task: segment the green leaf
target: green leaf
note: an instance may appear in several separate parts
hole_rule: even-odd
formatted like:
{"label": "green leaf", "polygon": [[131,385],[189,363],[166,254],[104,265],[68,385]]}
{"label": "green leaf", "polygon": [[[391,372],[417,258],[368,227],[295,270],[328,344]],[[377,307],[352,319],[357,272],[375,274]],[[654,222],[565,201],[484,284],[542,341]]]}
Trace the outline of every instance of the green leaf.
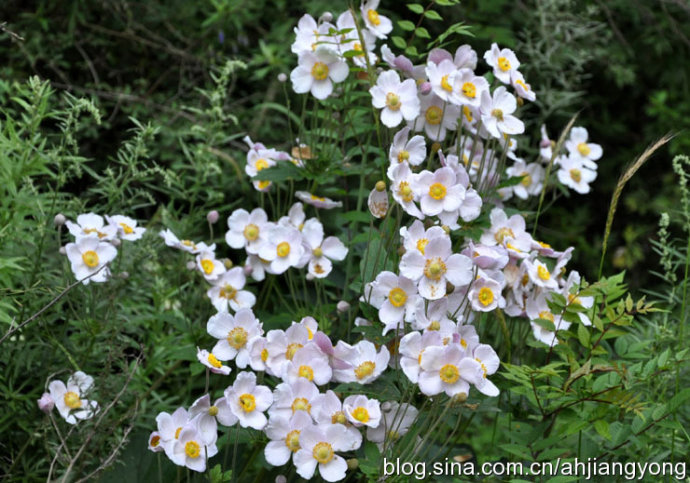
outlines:
{"label": "green leaf", "polygon": [[405,49],[407,44],[405,40],[401,37],[397,36],[392,36],[391,39],[393,43],[397,48],[401,49]]}
{"label": "green leaf", "polygon": [[431,20],[442,21],[443,19],[439,13],[433,10],[427,10],[424,14],[425,17]]}
{"label": "green leaf", "polygon": [[419,27],[415,29],[415,35],[420,38],[428,39],[431,38],[429,33],[427,29],[423,27]]}
{"label": "green leaf", "polygon": [[594,427],[598,434],[604,438],[610,441],[611,437],[611,436],[609,428],[609,423],[604,420],[596,420],[594,423]]}
{"label": "green leaf", "polygon": [[415,25],[413,22],[405,20],[401,20],[397,22],[397,23],[400,28],[406,31],[414,31],[415,27]]}
{"label": "green leaf", "polygon": [[424,10],[424,8],[422,5],[412,3],[414,4],[407,4],[407,8],[413,12],[417,14],[421,14]]}
{"label": "green leaf", "polygon": [[686,388],[681,391],[671,398],[667,405],[668,411],[673,412],[682,404],[686,401],[690,399],[690,388]]}
{"label": "green leaf", "polygon": [[410,56],[417,56],[418,54],[417,50],[415,46],[410,46],[405,49],[405,54],[409,55]]}
{"label": "green leaf", "polygon": [[587,347],[587,349],[590,345],[590,336],[589,332],[585,327],[584,325],[580,324],[578,324],[577,328],[577,332],[578,340],[579,340],[583,347]]}
{"label": "green leaf", "polygon": [[251,179],[259,181],[271,181],[276,182],[290,179],[297,180],[301,180],[305,178],[304,174],[304,170],[299,168],[290,162],[279,162],[277,165],[260,171]]}

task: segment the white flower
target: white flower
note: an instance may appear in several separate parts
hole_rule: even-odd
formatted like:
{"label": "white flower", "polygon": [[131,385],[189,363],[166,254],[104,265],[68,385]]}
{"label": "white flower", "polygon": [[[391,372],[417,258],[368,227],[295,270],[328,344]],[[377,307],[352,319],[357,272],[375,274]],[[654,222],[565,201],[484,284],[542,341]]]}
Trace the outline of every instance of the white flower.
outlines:
{"label": "white flower", "polygon": [[271,419],[276,418],[288,419],[297,412],[303,412],[311,416],[312,404],[319,393],[317,386],[312,382],[304,378],[299,378],[291,383],[282,382],[276,386],[273,396],[274,401],[269,410],[269,415]]}
{"label": "white flower", "polygon": [[502,288],[501,284],[496,281],[489,278],[479,278],[473,282],[468,296],[471,302],[473,310],[484,312],[488,312],[497,308],[501,308],[505,307],[505,300],[501,293]]}
{"label": "white flower", "polygon": [[539,287],[552,290],[558,289],[558,283],[555,278],[544,263],[537,259],[533,261],[525,260],[522,263],[527,265],[526,270],[530,280]]}
{"label": "white flower", "polygon": [[313,425],[311,417],[303,411],[300,411],[286,418],[287,417],[276,417],[272,416],[265,429],[266,434],[270,440],[265,447],[264,454],[268,463],[274,466],[281,466],[288,462],[293,455],[300,449],[300,435],[302,430]]}
{"label": "white flower", "polygon": [[212,351],[216,357],[223,361],[235,359],[237,367],[241,368],[245,368],[249,362],[249,347],[254,338],[261,336],[263,332],[260,322],[255,317],[250,309],[240,309],[234,316],[224,312],[220,312],[209,319],[207,325],[207,332],[213,337],[219,340],[214,347]]}
{"label": "white flower", "polygon": [[[581,281],[580,274],[576,271],[569,272],[569,274],[561,293],[568,300],[569,304],[589,309],[593,306],[594,300],[594,296],[579,296],[580,291],[579,289]],[[587,326],[591,326],[592,324],[589,314],[590,311],[582,311],[577,313],[583,325]]]}
{"label": "white flower", "polygon": [[[415,312],[415,317],[412,323],[413,328],[417,330],[422,330],[441,331],[444,326],[449,327],[452,322],[448,316],[448,299],[445,297],[440,299],[431,301],[427,303],[422,299],[418,299]],[[456,317],[462,320],[462,314]],[[451,329],[455,329],[454,323]]]}
{"label": "white flower", "polygon": [[425,71],[431,85],[432,90],[439,98],[445,102],[449,102],[454,94],[453,89],[455,82],[455,77],[457,73],[457,68],[451,59],[445,59],[437,64],[431,61],[428,62]]}
{"label": "white flower", "polygon": [[143,235],[146,229],[142,227],[137,227],[137,221],[129,217],[121,215],[115,215],[111,216],[105,216],[110,226],[116,226],[119,237],[124,240],[133,241],[140,239]]}
{"label": "white flower", "polygon": [[332,270],[332,260],[343,261],[349,251],[342,242],[335,236],[330,236],[324,239],[323,226],[317,219],[313,218],[305,222],[302,229],[302,237],[305,250],[304,254],[308,260],[308,272],[317,278],[325,278]]}
{"label": "white flower", "polygon": [[378,309],[379,318],[385,325],[383,335],[392,330],[402,328],[402,321],[413,321],[415,314],[415,307],[418,299],[416,283],[403,276],[398,276],[388,271],[383,271],[377,275],[376,279],[369,284],[369,289],[365,291],[369,303]]}
{"label": "white flower", "polygon": [[[571,324],[564,320],[560,314],[554,314],[548,306],[546,299],[546,294],[542,293],[537,296],[527,300],[526,311],[527,315],[530,319],[534,337],[539,341],[550,346],[558,344],[558,340],[556,335],[556,331],[561,330],[567,330]],[[545,327],[545,323],[538,323],[537,318],[543,321],[547,321],[552,323],[555,330]]]}
{"label": "white flower", "polygon": [[244,428],[249,427],[254,429],[261,430],[266,426],[267,422],[266,416],[263,414],[271,405],[273,401],[272,393],[267,386],[256,386],[256,375],[252,372],[245,371],[238,374],[234,383],[225,390],[224,395],[232,413],[238,418],[240,426]]}
{"label": "white flower", "polygon": [[338,83],[344,81],[348,75],[349,69],[345,61],[332,51],[322,47],[318,47],[314,52],[304,52],[299,55],[299,65],[292,71],[290,76],[294,91],[298,93],[303,93],[310,92],[316,98],[321,100],[327,98],[333,91],[333,82]]}
{"label": "white flower", "polygon": [[287,226],[291,226],[301,231],[305,222],[305,217],[304,210],[303,206],[301,202],[295,202],[292,206],[288,212],[288,215],[280,218],[278,222],[279,225]]}
{"label": "white flower", "polygon": [[107,241],[115,239],[118,231],[116,226],[108,225],[104,225],[104,221],[102,216],[92,213],[78,215],[77,219],[77,223],[67,220],[65,223],[69,231],[75,238],[77,242],[86,237],[94,237],[100,240]]}
{"label": "white flower", "polygon": [[326,481],[331,482],[340,480],[346,477],[347,464],[341,456],[335,454],[336,451],[349,451],[351,444],[347,429],[341,425],[336,424],[325,427],[308,426],[301,430],[299,440],[300,448],[294,456],[293,461],[300,476],[307,479],[312,478],[318,464],[320,476]]}
{"label": "white flower", "polygon": [[420,108],[421,113],[414,123],[414,130],[420,131],[424,130],[428,137],[435,141],[444,141],[447,129],[454,130],[457,128],[457,120],[460,115],[460,109],[452,104],[446,103],[433,93],[422,97]]}
{"label": "white flower", "polygon": [[524,77],[521,73],[517,71],[512,71],[510,78],[511,82],[518,96],[519,97],[527,100],[532,102],[536,100],[536,93],[532,90],[530,85],[525,82]]}
{"label": "white flower", "polygon": [[231,411],[226,399],[222,397],[217,400],[212,406],[210,396],[206,394],[195,401],[189,409],[188,416],[190,420],[196,419],[198,429],[206,445],[210,445],[215,443],[217,439],[217,431],[219,422],[224,425],[231,426],[237,423],[238,419]]}
{"label": "white flower", "polygon": [[421,364],[426,350],[431,347],[443,346],[442,337],[438,331],[427,331],[423,334],[417,331],[414,331],[407,334],[401,339],[399,347],[400,361],[400,366],[409,380],[414,383],[418,383],[421,370]]}
{"label": "white flower", "polygon": [[385,182],[379,181],[371,191],[368,196],[367,203],[370,213],[376,218],[381,219],[385,217],[388,211],[389,207],[388,192],[387,194]]}
{"label": "white flower", "polygon": [[98,409],[98,403],[83,398],[93,385],[93,378],[79,370],[69,377],[66,386],[63,382],[58,380],[50,382],[48,390],[60,415],[70,424],[76,424],[78,420],[91,419]]}
{"label": "white flower", "polygon": [[493,383],[487,379],[487,376],[493,374],[497,371],[500,364],[500,361],[496,353],[492,347],[486,344],[480,344],[473,349],[472,354],[476,361],[480,363],[483,375],[481,379],[475,384],[478,390],[484,394],[493,397],[498,396],[499,392],[498,388]]}
{"label": "white flower", "polygon": [[517,159],[512,167],[506,168],[506,174],[510,177],[515,177],[522,176],[523,178],[518,184],[514,185],[509,188],[518,198],[523,199],[540,194],[543,187],[544,169],[540,164],[535,162],[527,165],[522,159]]}
{"label": "white flower", "polygon": [[297,351],[307,345],[309,341],[308,329],[301,325],[297,324],[290,327],[285,331],[281,330],[272,330],[267,333],[266,338],[266,346],[267,356],[265,362],[272,373],[278,376],[282,375],[284,368],[288,361],[292,359]]}
{"label": "white flower", "polygon": [[291,51],[296,54],[314,51],[317,47],[334,49],[335,45],[331,43],[335,40],[327,33],[334,27],[331,23],[323,22],[319,26],[311,15],[305,14],[300,19],[297,26],[294,30],[296,37],[295,41],[291,46]]}
{"label": "white flower", "polygon": [[215,258],[215,253],[212,251],[206,250],[199,253],[196,257],[196,264],[197,268],[202,274],[207,281],[212,282],[218,279],[222,274],[226,272],[226,269],[223,263]]}
{"label": "white flower", "polygon": [[392,181],[391,186],[391,192],[394,199],[403,209],[407,214],[423,220],[424,216],[415,203],[419,198],[418,194],[414,191],[413,187],[415,183],[415,176],[406,162],[392,166],[392,170],[389,169],[389,177]]}
{"label": "white flower", "polygon": [[[351,59],[356,66],[366,69],[368,59],[369,65],[375,65],[378,59],[374,52],[376,41],[376,36],[370,31],[366,29],[358,29],[351,11],[347,10],[338,16],[336,23],[337,30],[340,31],[347,29],[351,29],[350,31],[342,35],[337,39],[339,51],[341,55],[347,52],[353,52]],[[360,42],[360,32],[364,43],[364,47]]]}
{"label": "white flower", "polygon": [[413,280],[418,281],[418,289],[421,296],[429,300],[441,299],[446,293],[446,281],[450,282],[456,287],[467,285],[473,277],[473,264],[469,258],[460,254],[451,254],[451,240],[447,237],[438,237],[429,241],[425,248],[423,256],[420,252],[407,252],[402,258],[400,264],[401,274]]}
{"label": "white flower", "polygon": [[260,258],[270,262],[270,272],[276,274],[280,274],[284,272],[289,268],[298,266],[304,252],[304,248],[302,244],[302,234],[296,228],[277,225],[271,229],[266,240],[261,246],[258,254]]}
{"label": "white flower", "polygon": [[115,247],[109,243],[100,241],[98,237],[90,236],[79,238],[76,243],[69,243],[65,246],[66,254],[70,262],[72,270],[77,280],[81,280],[90,275],[96,274],[82,281],[85,286],[91,282],[104,282],[108,280],[110,273],[109,267],[102,268],[107,264],[113,260],[117,255],[117,251]]}
{"label": "white flower", "polygon": [[314,398],[312,405],[312,415],[315,421],[319,426],[324,427],[330,425],[342,425],[348,430],[348,440],[351,442],[349,450],[355,450],[359,448],[362,442],[362,436],[358,429],[349,422],[342,403],[338,397],[332,390],[328,390],[325,394],[320,394]]}
{"label": "white flower", "polygon": [[420,204],[422,213],[429,216],[435,216],[445,211],[450,212],[457,210],[463,202],[465,194],[465,189],[457,181],[455,172],[449,167],[442,167],[433,172],[425,170],[419,173],[415,178],[413,188],[420,198]]}
{"label": "white flower", "polygon": [[455,103],[476,108],[480,106],[481,97],[484,92],[489,90],[489,86],[488,82],[484,77],[475,75],[473,71],[469,69],[460,69],[454,77],[454,84],[450,100]]}
{"label": "white flower", "polygon": [[356,427],[366,426],[371,428],[375,428],[379,425],[381,417],[381,412],[379,400],[374,399],[370,399],[363,395],[350,395],[343,402],[343,409],[348,420]]}
{"label": "white flower", "polygon": [[581,160],[584,167],[593,170],[597,170],[597,164],[594,162],[601,158],[603,151],[600,145],[592,143],[587,143],[588,135],[586,128],[582,127],[574,127],[570,132],[569,139],[565,142],[565,146],[569,153],[570,157]]}
{"label": "white flower", "polygon": [[496,43],[493,43],[490,50],[486,51],[483,58],[489,66],[493,68],[493,73],[495,77],[505,84],[510,84],[511,73],[519,69],[520,63],[512,50],[505,48],[500,50]]}
{"label": "white flower", "polygon": [[477,54],[470,45],[465,44],[458,47],[455,53],[454,58],[454,63],[458,69],[465,69],[474,70],[476,67],[478,58]]}
{"label": "white flower", "polygon": [[311,381],[318,385],[323,385],[328,383],[331,379],[333,373],[328,358],[314,342],[310,342],[302,348],[297,350],[291,360],[288,360],[283,367],[283,372],[282,376],[283,380],[292,383],[301,378]]}
{"label": "white flower", "polygon": [[590,190],[590,183],[595,180],[597,176],[597,172],[586,168],[581,159],[571,156],[567,158],[559,157],[559,169],[557,173],[558,180],[564,185],[572,189],[581,194],[587,194]]}
{"label": "white flower", "polygon": [[479,241],[484,245],[490,246],[501,245],[505,247],[509,242],[519,247],[524,250],[529,250],[531,243],[531,237],[525,230],[525,220],[521,215],[516,214],[508,218],[505,212],[500,208],[495,208],[490,212],[491,227],[482,234]]}
{"label": "white flower", "polygon": [[420,220],[415,220],[410,227],[400,227],[400,234],[403,239],[403,245],[406,252],[417,251],[423,255],[424,255],[426,246],[430,240],[439,237],[448,237],[448,236],[441,226],[432,226],[427,229],[424,228],[424,224]]}
{"label": "white flower", "polygon": [[164,451],[164,447],[161,443],[161,439],[159,431],[153,431],[150,435],[148,441],[148,449],[153,452],[160,452]]}
{"label": "white flower", "polygon": [[202,350],[197,347],[197,358],[200,362],[211,370],[211,372],[218,374],[229,375],[231,371],[231,368],[222,364],[213,353],[206,350]]}
{"label": "white flower", "polygon": [[228,305],[234,312],[244,308],[249,308],[253,307],[256,301],[256,297],[251,292],[243,290],[246,282],[246,277],[242,267],[234,267],[224,273],[216,280],[212,282],[213,286],[207,291],[207,295],[211,300],[215,308],[220,312],[224,312],[228,311]]}
{"label": "white flower", "polygon": [[168,455],[174,463],[180,466],[184,466],[195,471],[202,472],[206,471],[206,460],[218,453],[215,443],[210,445],[204,444],[203,436],[199,431],[197,425],[192,421],[183,427],[179,434],[179,436],[173,443],[172,452]]}
{"label": "white flower", "polygon": [[179,437],[182,430],[190,420],[190,418],[186,409],[180,406],[172,415],[166,412],[159,413],[156,418],[158,432],[161,438],[162,444],[167,456],[172,459],[174,444]]}
{"label": "white flower", "polygon": [[233,248],[237,249],[246,248],[247,252],[251,254],[257,254],[262,241],[261,237],[264,232],[269,226],[266,212],[260,208],[256,208],[250,213],[243,209],[237,209],[229,216],[227,222],[229,229],[226,233],[225,238],[228,245]]}
{"label": "white flower", "polygon": [[302,201],[318,208],[329,209],[338,207],[342,207],[342,202],[338,201],[335,201],[325,197],[321,197],[317,196],[305,191],[296,191],[295,196]]}
{"label": "white flower", "polygon": [[417,93],[417,87],[414,79],[407,79],[401,82],[400,78],[396,71],[390,70],[380,74],[375,85],[370,88],[369,91],[372,97],[372,103],[375,108],[382,109],[381,114],[381,120],[384,125],[391,128],[399,125],[403,120],[410,121],[414,121],[419,114],[420,110],[420,102]]}
{"label": "white flower", "polygon": [[445,346],[437,346],[429,347],[425,350],[420,364],[421,369],[418,382],[421,392],[426,395],[431,396],[444,392],[450,397],[460,393],[469,394],[470,384],[476,384],[482,379],[483,373],[480,363],[471,358],[458,344],[452,343]]}
{"label": "white flower", "polygon": [[159,235],[163,238],[166,245],[193,254],[197,254],[203,251],[215,251],[215,243],[209,246],[202,242],[198,243],[186,239],[180,240],[171,230],[167,229],[160,232]]}
{"label": "white flower", "polygon": [[411,127],[407,126],[402,129],[395,134],[393,141],[389,150],[389,159],[391,164],[388,169],[388,177],[391,178],[391,171],[397,166],[406,162],[413,166],[419,165],[425,160],[427,152],[426,147],[426,143],[423,137],[419,135],[414,136],[408,140]]}
{"label": "white flower", "polygon": [[357,382],[361,384],[366,384],[376,379],[386,368],[390,358],[390,354],[386,346],[381,346],[381,350],[377,353],[376,348],[373,343],[367,340],[363,340],[353,346],[348,344],[343,341],[339,341],[334,350],[334,354],[336,358],[347,363],[347,367],[333,370],[333,378],[340,382]]}
{"label": "white flower", "polygon": [[517,109],[517,102],[514,96],[508,92],[504,86],[500,86],[494,90],[492,97],[487,90],[482,93],[480,108],[483,126],[493,137],[503,139],[503,134],[512,135],[524,133],[524,123],[511,114]]}
{"label": "white flower", "polygon": [[379,4],[379,0],[367,0],[362,3],[360,9],[363,20],[364,19],[366,27],[377,37],[381,39],[387,38],[387,34],[391,32],[393,28],[392,22],[389,18],[380,15],[377,11]]}

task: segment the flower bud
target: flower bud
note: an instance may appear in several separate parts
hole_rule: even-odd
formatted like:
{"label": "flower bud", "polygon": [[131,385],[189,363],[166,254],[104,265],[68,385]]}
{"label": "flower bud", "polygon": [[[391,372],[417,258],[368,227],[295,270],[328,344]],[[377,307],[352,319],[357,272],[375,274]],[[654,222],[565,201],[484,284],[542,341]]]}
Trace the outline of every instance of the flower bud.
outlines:
{"label": "flower bud", "polygon": [[63,246],[62,245],[59,249],[59,253],[62,255],[66,255],[66,248]]}
{"label": "flower bud", "polygon": [[468,395],[464,392],[460,392],[452,396],[451,400],[452,404],[457,404],[464,403],[467,399]]}
{"label": "flower bud", "polygon": [[40,410],[47,414],[51,412],[55,406],[55,402],[49,393],[43,393],[42,397],[38,401],[37,399],[38,406]]}
{"label": "flower bud", "polygon": [[126,271],[124,271],[119,274],[120,279],[121,278],[124,279],[128,279],[129,277],[129,273]]}
{"label": "flower bud", "polygon": [[347,301],[342,300],[337,303],[336,308],[339,313],[343,313],[348,311],[350,309],[350,305]]}
{"label": "flower bud", "polygon": [[233,263],[230,259],[226,258],[225,258],[223,259],[222,259],[224,267],[229,270],[230,269],[233,267]]}
{"label": "flower bud", "polygon": [[66,220],[66,218],[63,214],[59,213],[54,217],[54,223],[56,227],[59,227],[65,224]]}
{"label": "flower bud", "polygon": [[423,95],[428,95],[431,91],[431,86],[430,82],[423,82],[420,86],[420,93]]}
{"label": "flower bud", "polygon": [[354,458],[352,458],[347,460],[346,461],[348,469],[348,470],[352,471],[357,469],[359,465],[358,459]]}
{"label": "flower bud", "polygon": [[243,267],[243,271],[245,276],[249,276],[251,275],[253,271],[253,267],[250,265],[246,265]]}
{"label": "flower bud", "polygon": [[214,210],[211,211],[207,213],[207,219],[210,224],[214,224],[218,221],[219,217],[219,215],[218,211]]}
{"label": "flower bud", "polygon": [[191,261],[191,260],[187,262],[186,266],[188,270],[194,270],[196,269],[196,265],[195,261]]}
{"label": "flower bud", "polygon": [[281,73],[278,74],[277,78],[279,82],[283,83],[287,81],[287,76],[286,74],[281,72]]}
{"label": "flower bud", "polygon": [[331,12],[327,11],[323,13],[319,19],[319,23],[327,22],[331,22],[333,19],[333,15]]}
{"label": "flower bud", "polygon": [[121,245],[121,241],[119,238],[115,238],[109,242],[115,247],[119,247]]}

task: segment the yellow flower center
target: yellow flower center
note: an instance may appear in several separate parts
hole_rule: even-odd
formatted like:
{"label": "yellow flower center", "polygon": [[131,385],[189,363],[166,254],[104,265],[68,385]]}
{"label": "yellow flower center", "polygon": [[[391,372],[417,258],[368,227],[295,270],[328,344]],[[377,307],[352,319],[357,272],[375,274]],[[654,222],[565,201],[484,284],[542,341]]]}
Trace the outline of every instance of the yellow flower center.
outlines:
{"label": "yellow flower center", "polygon": [[297,411],[301,410],[302,411],[310,412],[311,406],[307,399],[305,398],[295,398],[291,406],[293,414]]}
{"label": "yellow flower center", "polygon": [[520,86],[527,92],[530,90],[528,86],[525,82],[520,79],[519,79],[514,82]]}
{"label": "yellow flower center", "polygon": [[435,331],[441,330],[440,329],[440,322],[437,320],[432,320],[428,327],[428,330]]}
{"label": "yellow flower center", "polygon": [[472,112],[468,106],[463,106],[462,110],[463,114],[468,122],[471,123],[473,119],[473,117]]}
{"label": "yellow flower center", "polygon": [[582,142],[577,145],[578,150],[581,155],[586,157],[587,156],[591,153],[591,149],[588,145],[587,143]]}
{"label": "yellow flower center", "polygon": [[269,354],[268,350],[265,348],[261,351],[260,355],[262,362],[266,362],[267,359]]}
{"label": "yellow flower center", "polygon": [[90,268],[94,268],[98,266],[99,260],[98,254],[94,251],[92,250],[88,250],[82,254],[82,259],[85,264]]}
{"label": "yellow flower center", "polygon": [[347,419],[345,413],[342,411],[338,411],[334,413],[333,414],[331,420],[332,420],[332,424],[341,424],[345,425],[347,423]]}
{"label": "yellow flower center", "polygon": [[388,92],[386,96],[386,106],[391,110],[396,111],[400,109],[401,105],[400,99],[398,95],[392,92]]}
{"label": "yellow flower center", "polygon": [[179,437],[179,435],[182,429],[182,427],[178,427],[176,430],[175,435],[175,439],[178,439]]}
{"label": "yellow flower center", "polygon": [[221,368],[222,364],[215,356],[214,354],[210,353],[209,354],[207,359],[210,365],[216,368]]}
{"label": "yellow flower center", "polygon": [[268,168],[268,161],[262,158],[256,161],[255,166],[256,170],[259,171],[263,170],[267,168]]}
{"label": "yellow flower center", "polygon": [[460,342],[461,346],[466,349],[468,345],[466,340],[462,338],[461,337]]}
{"label": "yellow flower center", "polygon": [[400,150],[397,157],[399,162],[400,163],[402,163],[404,161],[408,161],[410,156],[409,152],[405,150]]}
{"label": "yellow flower center", "polygon": [[405,291],[398,287],[394,287],[389,293],[388,298],[390,302],[393,306],[398,308],[403,306],[407,300],[407,295]]}
{"label": "yellow flower center", "polygon": [[226,284],[220,288],[219,296],[226,299],[230,300],[234,300],[235,299],[237,294],[237,290],[235,288],[228,284]]}
{"label": "yellow flower center", "polygon": [[247,413],[254,411],[256,407],[256,403],[254,395],[247,393],[243,393],[239,398],[239,404],[242,409]]}
{"label": "yellow flower center", "polygon": [[312,381],[314,376],[313,369],[309,366],[305,365],[301,365],[298,370],[298,375],[299,377],[303,377],[310,381]]}
{"label": "yellow flower center", "polygon": [[498,119],[498,121],[504,121],[503,112],[501,109],[496,108],[491,111],[491,115]]}
{"label": "yellow flower center", "polygon": [[424,275],[428,278],[435,281],[439,281],[445,273],[447,269],[444,262],[441,258],[437,257],[436,258],[428,259],[426,262],[424,270]]}
{"label": "yellow flower center", "polygon": [[129,235],[134,233],[134,231],[132,227],[127,224],[123,223],[118,224],[120,225],[120,226],[123,230],[124,234]]}
{"label": "yellow flower center", "polygon": [[368,410],[364,407],[356,407],[352,413],[352,417],[358,421],[362,423],[366,423],[368,422],[370,418]]}
{"label": "yellow flower center", "polygon": [[198,249],[197,248],[196,244],[193,242],[189,240],[181,240],[180,243],[184,246],[191,248],[194,250]]}
{"label": "yellow flower center", "polygon": [[300,430],[292,430],[286,435],[285,442],[286,445],[291,452],[297,452],[300,448],[299,440]]}
{"label": "yellow flower center", "polygon": [[190,458],[198,458],[200,455],[200,445],[195,441],[188,441],[185,445],[185,454]]}
{"label": "yellow flower center", "polygon": [[510,70],[511,66],[510,61],[505,57],[499,57],[497,61],[499,69],[504,72]]}
{"label": "yellow flower center", "polygon": [[259,234],[259,227],[256,225],[251,223],[246,225],[243,231],[243,233],[246,239],[250,241],[254,241],[258,238]]}
{"label": "yellow flower center", "polygon": [[478,297],[480,303],[485,307],[493,303],[494,299],[494,295],[491,289],[487,287],[482,287],[479,292]]}
{"label": "yellow flower center", "polygon": [[79,395],[76,392],[69,391],[64,394],[64,403],[71,409],[79,409],[82,405]]}
{"label": "yellow flower center", "polygon": [[483,377],[486,378],[488,373],[488,371],[486,367],[479,358],[475,358],[475,359],[480,365],[483,371]]}
{"label": "yellow flower center", "polygon": [[294,356],[294,355],[299,349],[303,347],[303,345],[299,343],[292,343],[287,346],[286,355],[286,359],[291,361]]}
{"label": "yellow flower center", "polygon": [[354,371],[356,376],[359,381],[371,375],[374,371],[376,366],[373,361],[365,361],[357,366]]}
{"label": "yellow flower center", "polygon": [[556,321],[555,320],[553,313],[552,313],[549,311],[541,311],[538,318],[551,321],[552,322]]}
{"label": "yellow flower center", "polygon": [[523,179],[522,178],[521,183],[524,187],[528,187],[531,185],[532,181],[531,175],[529,173],[525,172],[522,173]]}
{"label": "yellow flower center", "polygon": [[230,346],[237,350],[245,346],[247,342],[248,334],[244,328],[240,327],[235,327],[229,332],[226,340]]}
{"label": "yellow flower center", "polygon": [[160,441],[160,436],[156,435],[152,437],[150,441],[150,446],[155,448],[156,447],[159,445]]}
{"label": "yellow flower center", "polygon": [[219,410],[220,409],[216,406],[214,405],[209,407],[208,414],[211,416],[215,416],[218,414]]}
{"label": "yellow flower center", "polygon": [[413,191],[409,185],[409,182],[405,181],[401,181],[399,185],[398,191],[404,202],[409,202],[413,201],[414,197]]}
{"label": "yellow flower center", "polygon": [[320,197],[312,194],[311,197],[312,200],[317,201],[324,202],[325,200],[325,198],[324,197]]}
{"label": "yellow flower center", "polygon": [[431,125],[436,125],[440,124],[441,120],[442,120],[443,112],[441,108],[434,105],[429,107],[426,111],[425,116],[426,122]]}
{"label": "yellow flower center", "polygon": [[495,240],[499,243],[502,244],[505,238],[508,236],[515,239],[515,235],[511,228],[503,227],[496,231],[496,232],[494,236]]}
{"label": "yellow flower center", "polygon": [[321,265],[317,263],[317,264],[314,265],[314,269],[315,273],[320,274],[324,273],[325,271]]}
{"label": "yellow flower center", "polygon": [[449,75],[444,75],[441,80],[441,87],[448,92],[452,92],[453,88],[452,87],[448,82],[448,79]]}
{"label": "yellow flower center", "polygon": [[540,279],[545,280],[549,280],[551,277],[551,275],[547,268],[542,265],[539,265],[537,269],[537,273]]}
{"label": "yellow flower center", "polygon": [[426,246],[429,242],[429,240],[425,238],[422,238],[417,241],[416,246],[416,247],[422,255],[423,254],[425,253],[425,248]]}
{"label": "yellow flower center", "polygon": [[355,56],[363,56],[364,54],[362,47],[362,46],[359,42],[355,42],[353,45],[353,46],[352,50],[356,52]]}
{"label": "yellow flower center", "polygon": [[[312,452],[313,456],[319,463],[323,464],[327,464],[332,460],[334,456],[334,452],[331,445],[326,442],[318,442],[314,447]],[[372,13],[372,10],[368,11]]]}
{"label": "yellow flower center", "polygon": [[459,378],[459,371],[456,365],[450,364],[445,364],[439,371],[439,376],[443,382],[450,384],[455,383]]}
{"label": "yellow flower center", "polygon": [[327,79],[329,72],[329,68],[325,63],[321,62],[316,62],[313,66],[311,70],[311,74],[314,79],[321,81]]}
{"label": "yellow flower center", "polygon": [[447,191],[446,187],[440,183],[432,183],[429,188],[429,196],[436,200],[440,200],[446,197]]}
{"label": "yellow flower center", "polygon": [[574,168],[569,171],[570,177],[577,183],[581,182],[581,170],[577,169],[578,168]]}
{"label": "yellow flower center", "polygon": [[285,257],[289,255],[290,251],[290,247],[289,243],[284,241],[285,242],[282,242],[277,245],[276,252],[279,257]]}
{"label": "yellow flower center", "polygon": [[370,9],[367,12],[367,16],[369,21],[374,25],[377,26],[381,23],[378,12],[376,10]]}
{"label": "yellow flower center", "polygon": [[212,260],[208,259],[202,259],[200,263],[203,270],[206,275],[208,275],[212,273],[214,269],[214,264]]}
{"label": "yellow flower center", "polygon": [[463,95],[469,98],[474,99],[476,96],[476,85],[470,82],[465,82],[462,86],[462,91]]}
{"label": "yellow flower center", "polygon": [[263,181],[258,181],[258,188],[261,190],[265,190],[269,185],[270,187],[271,181],[265,180],[261,180]]}
{"label": "yellow flower center", "polygon": [[524,274],[521,280],[521,282],[522,286],[526,286],[529,282],[529,278],[528,274]]}
{"label": "yellow flower center", "polygon": [[313,254],[315,257],[319,257],[323,256],[323,250],[321,247],[317,247],[313,249]]}

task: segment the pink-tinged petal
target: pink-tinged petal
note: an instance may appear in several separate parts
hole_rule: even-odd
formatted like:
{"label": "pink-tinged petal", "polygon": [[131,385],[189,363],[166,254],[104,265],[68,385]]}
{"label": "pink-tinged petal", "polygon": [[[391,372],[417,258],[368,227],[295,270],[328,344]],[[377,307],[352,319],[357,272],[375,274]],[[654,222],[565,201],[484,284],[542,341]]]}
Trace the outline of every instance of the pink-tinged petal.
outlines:
{"label": "pink-tinged petal", "polygon": [[274,466],[281,466],[288,462],[290,458],[291,452],[286,445],[285,441],[281,440],[277,441],[271,441],[265,446],[264,454],[268,463]]}
{"label": "pink-tinged petal", "polygon": [[332,81],[337,83],[342,82],[348,77],[349,69],[346,63],[341,61],[338,61],[329,65],[329,76]]}
{"label": "pink-tinged petal", "polygon": [[436,300],[442,298],[446,293],[446,285],[445,280],[443,277],[438,281],[433,281],[426,277],[422,277],[419,282],[419,294],[423,297],[428,300]]}
{"label": "pink-tinged petal", "polygon": [[326,99],[333,91],[333,85],[331,79],[326,79],[321,81],[315,80],[311,87],[311,94],[316,98],[320,100]]}
{"label": "pink-tinged petal", "polygon": [[[296,471],[302,478],[309,479],[313,477],[317,465],[317,461],[313,457],[311,448],[310,450],[301,449],[295,453],[293,457],[293,461],[296,467]],[[300,441],[302,438],[302,433],[300,436]]]}
{"label": "pink-tinged petal", "polygon": [[319,472],[321,476],[325,481],[332,482],[338,481],[344,479],[346,475],[347,464],[341,456],[335,455],[331,461],[325,464],[319,464]]}
{"label": "pink-tinged petal", "polygon": [[439,375],[438,370],[434,371],[424,371],[420,372],[418,379],[418,384],[420,389],[422,393],[428,396],[436,395],[442,392],[443,390],[442,382]]}
{"label": "pink-tinged petal", "polygon": [[409,279],[415,281],[422,277],[426,260],[419,252],[407,252],[402,258],[399,265],[400,273]]}
{"label": "pink-tinged petal", "polygon": [[447,272],[445,274],[446,278],[454,285],[457,287],[469,284],[472,279],[474,274],[473,269],[473,264],[471,259],[464,255],[458,254],[454,254],[447,258],[446,263]]}

